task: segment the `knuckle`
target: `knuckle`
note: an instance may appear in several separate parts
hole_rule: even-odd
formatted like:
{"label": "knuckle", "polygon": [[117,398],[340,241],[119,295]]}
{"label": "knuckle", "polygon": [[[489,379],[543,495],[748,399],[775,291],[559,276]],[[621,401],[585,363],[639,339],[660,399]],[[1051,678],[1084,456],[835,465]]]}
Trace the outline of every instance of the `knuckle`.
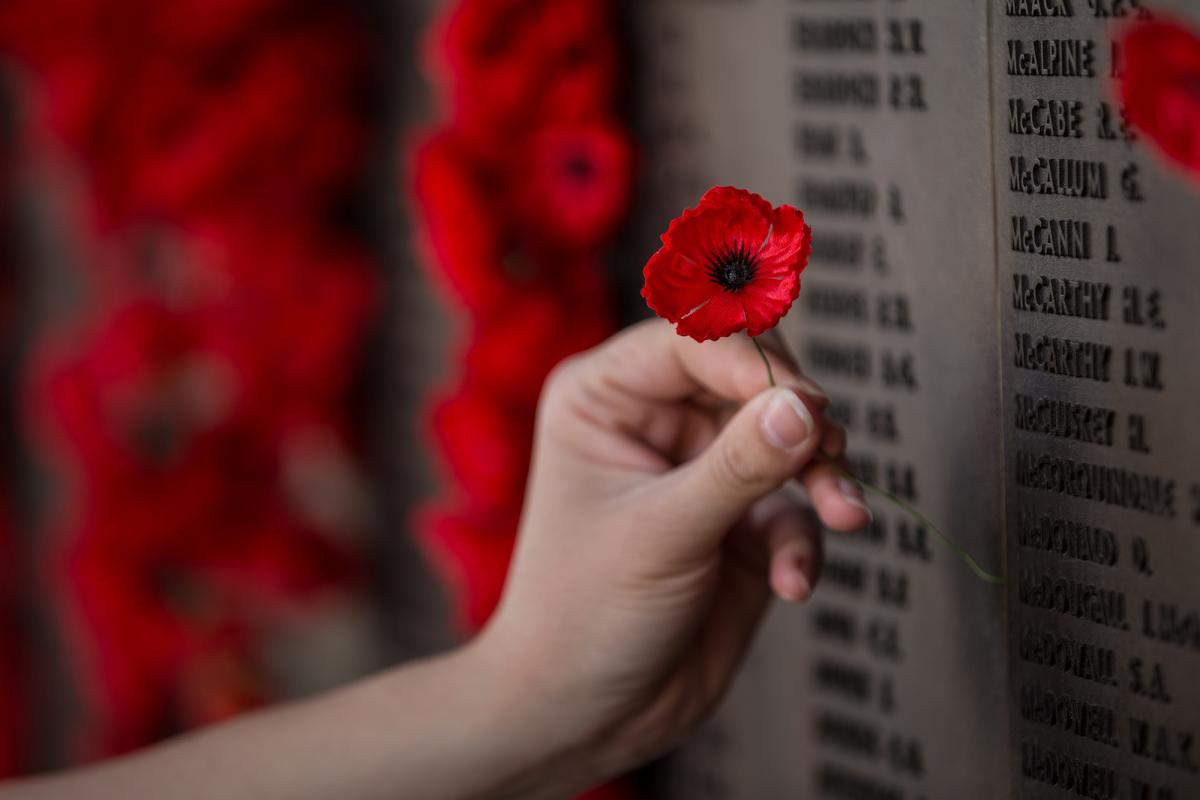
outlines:
{"label": "knuckle", "polygon": [[585,354],[575,354],[565,358],[553,367],[547,376],[543,386],[543,396],[547,402],[554,402],[570,394],[571,390],[579,381],[581,376],[586,370],[585,363],[589,356]]}
{"label": "knuckle", "polygon": [[758,453],[746,448],[736,446],[731,439],[720,440],[713,457],[710,461],[714,479],[718,485],[739,489],[759,487],[770,483],[772,476],[768,466]]}

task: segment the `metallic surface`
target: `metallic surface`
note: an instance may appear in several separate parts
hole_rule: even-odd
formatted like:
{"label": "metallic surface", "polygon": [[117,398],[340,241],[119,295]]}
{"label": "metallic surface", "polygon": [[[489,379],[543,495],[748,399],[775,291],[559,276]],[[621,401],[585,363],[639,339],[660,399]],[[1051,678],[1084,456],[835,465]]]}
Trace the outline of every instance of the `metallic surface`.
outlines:
{"label": "metallic surface", "polygon": [[[1073,0],[1071,18],[1010,17],[1002,0],[819,1],[815,0],[658,0],[635,5],[638,105],[650,145],[642,241],[649,256],[655,233],[711,185],[732,183],[804,209],[814,230],[815,255],[784,331],[803,367],[831,392],[836,415],[848,426],[853,462],[876,484],[903,494],[990,569],[1008,573],[1007,587],[986,585],[903,514],[872,500],[878,524],[865,534],[829,536],[826,579],[808,608],[775,608],[738,684],[716,718],[669,766],[669,797],[692,798],[859,797],[954,798],[1107,796],[1102,788],[1066,787],[1059,768],[1108,770],[1118,798],[1140,798],[1141,784],[1178,798],[1200,795],[1186,755],[1157,763],[1133,732],[1143,720],[1152,738],[1163,725],[1176,751],[1200,722],[1196,692],[1187,680],[1200,658],[1189,646],[1152,641],[1142,630],[1143,600],[1173,604],[1180,619],[1199,607],[1194,483],[1200,480],[1200,427],[1191,397],[1200,380],[1196,350],[1200,283],[1188,270],[1200,247],[1200,191],[1137,143],[1096,139],[1100,102],[1111,97],[1109,39],[1123,19],[1097,19],[1113,2]],[[1174,517],[1148,514],[1017,485],[1017,452],[1064,457],[1156,475],[1174,482]],[[1162,391],[1017,367],[1016,333],[1092,341],[1159,357]],[[1033,195],[1010,189],[1011,156],[1088,159],[1106,163],[1107,199]],[[1111,283],[1108,320],[1068,318],[1014,308],[1013,273]],[[1106,445],[1017,428],[1017,396],[1111,409],[1114,441]],[[1033,516],[1112,529],[1119,552],[1115,567],[1020,545],[1020,522]],[[1093,40],[1094,77],[1009,76],[1008,41],[1050,39]],[[1033,630],[1112,650],[1118,686],[1089,682],[1022,654],[1022,631]],[[1092,258],[1074,260],[1013,251],[1012,216],[1089,221]],[[1057,139],[1009,134],[1008,106],[1011,97],[1079,100],[1086,131],[1080,139]],[[1050,696],[1110,710],[1116,743],[1078,734],[1033,701]],[[1056,610],[1055,595],[1073,582],[1089,597],[1124,595],[1127,631]],[[1125,323],[1121,295],[1134,286],[1142,312],[1155,291],[1166,328]],[[1031,744],[1069,758],[1050,768],[1021,760]],[[1135,164],[1143,201],[1131,202],[1121,194],[1128,164]],[[1122,262],[1105,261],[1107,225],[1116,227]],[[1143,424],[1151,453],[1130,449],[1131,425]],[[1170,703],[1145,686],[1158,664]],[[1050,599],[1037,606],[1039,586],[1048,582]]]}

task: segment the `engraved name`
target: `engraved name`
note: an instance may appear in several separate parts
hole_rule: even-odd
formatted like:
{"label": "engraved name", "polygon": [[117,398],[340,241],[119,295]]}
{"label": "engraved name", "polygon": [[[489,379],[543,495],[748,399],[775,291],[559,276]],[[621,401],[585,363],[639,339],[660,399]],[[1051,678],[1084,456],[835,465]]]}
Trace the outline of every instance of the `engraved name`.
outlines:
{"label": "engraved name", "polygon": [[1016,332],[1014,362],[1017,368],[1084,380],[1090,380],[1107,383],[1111,380],[1112,353],[1113,349],[1110,345]]}
{"label": "engraved name", "polygon": [[812,371],[854,379],[865,380],[870,376],[870,354],[868,349],[862,345],[836,343],[814,339],[809,341],[807,349],[809,363]]}
{"label": "engraved name", "polygon": [[1007,41],[1008,59],[1008,74],[1015,76],[1065,77],[1095,77],[1095,42],[1088,39],[1038,39],[1029,41],[1011,40]]}
{"label": "engraved name", "polygon": [[825,744],[836,749],[871,758],[878,757],[880,750],[880,732],[876,727],[864,721],[831,712],[820,714],[816,722],[817,738]]}
{"label": "engraved name", "polygon": [[1065,138],[1079,138],[1083,136],[1083,105],[1081,101],[1058,100],[1039,98],[1029,101],[1022,98],[1009,98],[1008,106],[1009,134],[1019,135]]}
{"label": "engraved name", "polygon": [[1071,0],[1006,0],[1006,12],[1007,16],[1024,17],[1069,17],[1074,16]]}
{"label": "engraved name", "polygon": [[1048,515],[1037,517],[1027,512],[1021,512],[1018,523],[1018,542],[1021,547],[1049,552],[1061,557],[1106,566],[1115,566],[1119,558],[1119,549],[1115,533],[1107,530],[1060,518],[1053,518]]}
{"label": "engraved name", "polygon": [[1113,445],[1116,414],[1114,410],[1101,407],[1094,407],[1046,397],[1035,397],[1019,393],[1015,397],[1016,417],[1015,422],[1018,430],[1064,439],[1109,447]]}
{"label": "engraved name", "polygon": [[1103,282],[1089,281],[1014,273],[1013,278],[1013,308],[1017,310],[1053,315],[1098,320],[1109,320],[1112,285]]}
{"label": "engraved name", "polygon": [[866,323],[869,317],[867,295],[861,289],[809,284],[802,295],[807,310],[812,316],[824,319],[861,323]]}
{"label": "engraved name", "polygon": [[796,49],[813,52],[830,53],[842,52],[863,53],[874,53],[878,47],[878,33],[874,20],[868,18],[848,19],[802,18],[795,19],[792,30],[792,41]]}
{"label": "engraved name", "polygon": [[813,237],[811,257],[814,262],[818,262],[837,267],[856,267],[862,265],[865,247],[863,239],[860,234],[823,232]]}
{"label": "engraved name", "polygon": [[851,593],[860,593],[865,589],[866,581],[866,565],[862,560],[839,557],[830,555],[822,569],[822,581]]}
{"label": "engraved name", "polygon": [[1044,491],[1138,511],[1146,514],[1168,518],[1176,517],[1176,485],[1174,480],[1136,472],[1118,467],[1087,463],[1044,454],[1038,455],[1017,449],[1015,461],[1017,486]]}
{"label": "engraved name", "polygon": [[822,659],[815,665],[815,681],[818,687],[828,692],[862,704],[869,700],[871,692],[871,678],[866,670],[852,665],[837,661]]}
{"label": "engraved name", "polygon": [[878,107],[880,102],[880,79],[876,74],[867,72],[851,73],[835,73],[802,71],[796,74],[794,82],[794,91],[796,99],[806,105],[822,107],[873,109]]}
{"label": "engraved name", "polygon": [[881,783],[871,777],[860,774],[843,767],[827,764],[819,769],[816,783],[820,795],[835,800],[904,800],[905,793],[899,788]]}
{"label": "engraved name", "polygon": [[1128,629],[1127,605],[1125,594],[1119,590],[1107,589],[1097,585],[1031,569],[1021,569],[1019,583],[1019,601],[1024,605],[1091,622],[1095,624],[1120,630]]}
{"label": "engraved name", "polygon": [[816,610],[812,618],[814,627],[818,636],[850,644],[854,643],[857,637],[857,629],[856,618],[847,611],[825,607]]}
{"label": "engraved name", "polygon": [[868,218],[874,215],[877,205],[877,192],[873,184],[856,181],[807,179],[801,182],[799,192],[806,210],[822,211],[831,214],[849,215],[864,218]]}
{"label": "engraved name", "polygon": [[1107,199],[1107,165],[1100,161],[1066,158],[1010,156],[1010,190],[1027,194],[1046,195],[1056,195],[1075,198]]}
{"label": "engraved name", "polygon": [[1035,741],[1022,741],[1022,774],[1026,778],[1090,800],[1114,800],[1118,797],[1116,772],[1110,767],[1075,757],[1044,747]]}
{"label": "engraved name", "polygon": [[1058,693],[1034,684],[1022,685],[1021,698],[1021,713],[1023,718],[1034,723],[1052,728],[1112,747],[1120,747],[1117,732],[1116,713],[1110,706],[1083,701],[1064,693]]}
{"label": "engraved name", "polygon": [[1060,636],[1051,631],[1045,631],[1029,626],[1023,626],[1020,637],[1020,656],[1023,661],[1037,665],[1080,679],[1108,686],[1118,686],[1116,653],[1109,648]]}
{"label": "engraved name", "polygon": [[1034,219],[1015,214],[1011,219],[1012,230],[1011,247],[1012,251],[1041,256],[1084,260],[1091,259],[1091,231],[1089,222],[1070,219],[1054,219],[1041,217]]}

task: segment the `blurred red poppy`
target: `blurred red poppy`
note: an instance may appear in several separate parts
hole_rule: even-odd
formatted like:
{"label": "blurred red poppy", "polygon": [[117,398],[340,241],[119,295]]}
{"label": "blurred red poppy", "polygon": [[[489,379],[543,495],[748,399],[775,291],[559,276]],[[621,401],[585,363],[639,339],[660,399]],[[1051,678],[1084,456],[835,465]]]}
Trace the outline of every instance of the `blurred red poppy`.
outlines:
{"label": "blurred red poppy", "polygon": [[514,512],[519,511],[530,460],[530,446],[533,434],[533,419],[523,408],[516,413],[512,407],[502,402],[478,385],[467,383],[432,409],[433,431],[443,457],[455,480],[473,501],[487,507],[506,508]]}
{"label": "blurred red poppy", "polygon": [[521,289],[503,267],[508,242],[497,219],[501,210],[484,178],[467,157],[461,142],[455,134],[448,132],[436,135],[419,146],[413,157],[413,195],[423,219],[418,244],[425,252],[425,263],[436,267],[434,277],[451,298],[473,312],[486,315],[494,313],[519,296]]}
{"label": "blurred red poppy", "polygon": [[607,123],[552,125],[532,137],[526,156],[512,166],[519,174],[510,182],[517,190],[517,207],[523,227],[534,237],[552,245],[570,248],[592,248],[612,236],[623,219],[629,200],[628,188],[632,179],[632,145],[622,129]]}
{"label": "blurred red poppy", "polygon": [[585,122],[614,104],[617,91],[617,56],[612,37],[612,9],[608,0],[467,0],[454,7],[430,40],[428,50],[433,74],[444,85],[454,126],[473,156],[497,165],[511,160],[511,147],[531,131],[550,121]]}
{"label": "blurred red poppy", "polygon": [[478,631],[492,614],[500,599],[512,554],[515,537],[517,518],[475,509],[460,511],[431,510],[423,513],[418,526],[431,558],[447,581],[456,591],[461,626],[468,631]]}
{"label": "blurred red poppy", "polygon": [[1200,170],[1200,39],[1195,32],[1172,20],[1157,18],[1132,24],[1124,33],[1121,51],[1124,57],[1124,73],[1119,83],[1120,94],[1132,124],[1149,138],[1172,160],[1192,170]]}

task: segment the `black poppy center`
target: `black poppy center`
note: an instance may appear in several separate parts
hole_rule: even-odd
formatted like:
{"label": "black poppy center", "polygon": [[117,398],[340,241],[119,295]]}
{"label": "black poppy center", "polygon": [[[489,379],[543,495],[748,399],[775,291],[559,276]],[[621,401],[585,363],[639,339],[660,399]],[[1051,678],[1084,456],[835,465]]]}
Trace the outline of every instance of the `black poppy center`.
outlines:
{"label": "black poppy center", "polygon": [[748,250],[743,243],[732,247],[728,246],[709,261],[709,277],[726,291],[733,292],[738,291],[754,279],[757,267],[756,255]]}
{"label": "black poppy center", "polygon": [[581,183],[590,181],[595,176],[595,167],[591,159],[582,153],[573,153],[566,158],[564,166],[568,178],[576,182]]}

